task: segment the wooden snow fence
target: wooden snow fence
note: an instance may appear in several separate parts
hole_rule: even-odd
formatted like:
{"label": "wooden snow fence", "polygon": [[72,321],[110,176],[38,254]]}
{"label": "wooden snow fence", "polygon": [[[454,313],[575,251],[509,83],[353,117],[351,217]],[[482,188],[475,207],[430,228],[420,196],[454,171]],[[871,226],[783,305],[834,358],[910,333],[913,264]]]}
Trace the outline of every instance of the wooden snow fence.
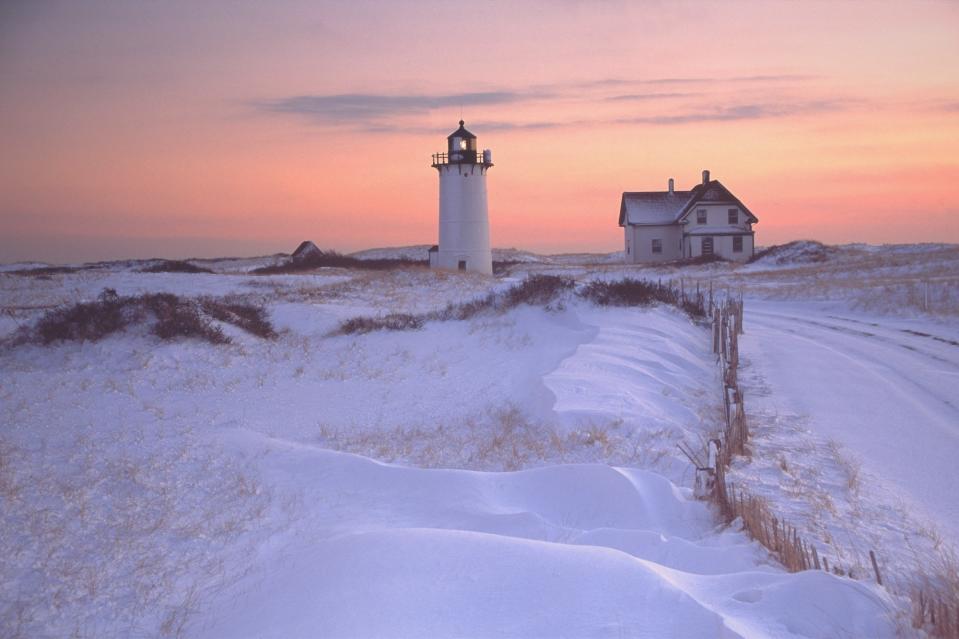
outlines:
{"label": "wooden snow fence", "polygon": [[[738,383],[739,357],[739,336],[744,333],[742,298],[727,296],[723,304],[711,304],[710,313],[712,321],[713,351],[721,365],[723,388],[724,426],[719,438],[711,443],[717,450],[710,457],[715,459],[711,497],[727,521],[740,518],[747,534],[768,549],[791,572],[812,569],[830,570],[827,557],[820,557],[817,548],[805,541],[794,527],[772,513],[764,499],[752,495],[727,480],[726,472],[734,457],[746,455],[749,433],[744,404],[744,395]],[[832,570],[840,572],[839,566],[833,566]]]}
{"label": "wooden snow fence", "polygon": [[[710,440],[705,462],[689,445],[680,445],[680,449],[697,468],[696,494],[715,503],[724,519],[729,522],[739,518],[746,533],[765,547],[791,572],[816,569],[854,578],[865,578],[870,568],[843,566],[835,559],[833,563],[800,535],[797,529],[771,511],[767,502],[727,480],[726,473],[734,457],[748,455],[749,430],[744,405],[744,395],[738,383],[739,357],[739,336],[744,334],[742,295],[737,299],[727,294],[723,303],[715,302],[711,284],[704,306],[711,325],[713,351],[722,370],[724,418],[723,428],[717,438]],[[959,603],[954,595],[954,587],[939,585],[909,591],[913,606],[912,626],[924,629],[929,637],[959,639]],[[878,584],[883,585],[884,581],[875,552],[870,550],[869,555],[872,572]]]}
{"label": "wooden snow fence", "polygon": [[[727,522],[740,518],[747,534],[765,547],[791,572],[815,569],[855,578],[866,577],[860,570],[856,571],[820,554],[816,546],[806,541],[794,526],[772,512],[767,502],[727,480],[726,473],[735,455],[748,455],[749,430],[744,405],[744,396],[738,382],[739,359],[739,338],[744,332],[742,296],[735,298],[727,294],[723,303],[714,302],[713,290],[710,285],[706,307],[711,322],[713,351],[721,367],[723,387],[724,424],[718,438],[711,440],[707,462],[703,463],[689,446],[680,448],[697,467],[697,475],[704,474],[706,479],[697,478],[697,486],[709,486],[703,496],[714,502]],[[959,639],[959,604],[951,594],[952,588],[914,589],[910,594],[913,605],[913,627],[924,629],[929,636],[938,638]],[[875,552],[870,549],[869,554],[872,571],[878,584],[883,586],[883,578]]]}
{"label": "wooden snow fence", "polygon": [[[835,562],[831,565],[827,557],[820,554],[817,548],[800,536],[796,528],[772,512],[764,499],[750,494],[745,488],[736,486],[727,480],[726,473],[735,456],[748,455],[749,430],[744,405],[744,395],[738,383],[739,357],[739,336],[744,334],[743,299],[727,295],[723,302],[714,302],[712,288],[709,294],[709,316],[711,320],[713,351],[721,367],[723,388],[724,424],[719,437],[710,442],[709,462],[704,465],[691,458],[697,466],[698,471],[704,471],[710,475],[708,480],[700,483],[711,485],[711,489],[705,496],[716,504],[725,519],[730,522],[739,517],[746,532],[770,551],[791,572],[813,569],[824,570],[843,575],[853,574]],[[878,563],[872,561],[877,581],[882,584]]]}

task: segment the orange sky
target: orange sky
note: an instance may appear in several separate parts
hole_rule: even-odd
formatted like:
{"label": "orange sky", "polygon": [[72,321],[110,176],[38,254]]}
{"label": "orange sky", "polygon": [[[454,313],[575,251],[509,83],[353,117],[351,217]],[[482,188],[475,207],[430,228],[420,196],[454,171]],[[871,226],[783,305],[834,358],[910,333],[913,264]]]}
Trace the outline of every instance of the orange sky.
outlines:
{"label": "orange sky", "polygon": [[758,215],[757,244],[766,245],[806,237],[831,242],[959,241],[959,3],[703,3],[588,1],[451,3],[447,2],[88,2],[6,2],[0,9],[0,262],[31,259],[60,262],[128,257],[246,255],[291,250],[303,238],[344,252],[374,246],[435,243],[438,179],[428,163],[461,117],[495,157],[488,181],[493,244],[546,252],[622,250],[621,230],[616,226],[621,191],[664,189],[669,176],[688,189],[707,167]]}

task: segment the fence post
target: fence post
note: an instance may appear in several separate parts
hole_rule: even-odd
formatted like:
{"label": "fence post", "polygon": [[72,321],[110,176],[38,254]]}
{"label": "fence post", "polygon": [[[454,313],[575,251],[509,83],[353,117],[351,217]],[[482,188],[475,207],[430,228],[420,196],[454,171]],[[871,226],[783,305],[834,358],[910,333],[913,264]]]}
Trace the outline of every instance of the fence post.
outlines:
{"label": "fence post", "polygon": [[737,324],[737,329],[739,334],[744,334],[743,325],[743,312],[744,308],[743,301],[743,294],[741,289],[739,299],[739,316]]}
{"label": "fence post", "polygon": [[714,317],[713,326],[713,350],[714,354],[719,354],[720,350],[719,346],[720,342],[720,324],[721,320],[720,313],[720,309],[716,308],[713,312]]}
{"label": "fence post", "polygon": [[880,572],[875,555],[874,551],[870,549],[869,553],[872,565],[874,569],[878,585],[882,585],[883,583]]}
{"label": "fence post", "polygon": [[720,328],[721,330],[721,353],[725,361],[728,357],[727,350],[727,330],[728,310],[724,310],[722,314],[722,319]]}

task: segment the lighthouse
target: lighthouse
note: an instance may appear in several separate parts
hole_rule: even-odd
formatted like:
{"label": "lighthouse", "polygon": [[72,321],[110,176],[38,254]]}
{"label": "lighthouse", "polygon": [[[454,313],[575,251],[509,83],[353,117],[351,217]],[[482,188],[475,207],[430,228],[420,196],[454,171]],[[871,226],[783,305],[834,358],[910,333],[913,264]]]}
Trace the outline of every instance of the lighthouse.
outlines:
{"label": "lighthouse", "polygon": [[439,178],[439,244],[430,251],[430,266],[438,268],[492,274],[492,259],[490,247],[486,179],[487,170],[492,166],[490,150],[477,151],[476,136],[464,128],[464,121],[460,120],[458,129],[447,137],[447,150],[433,155],[432,167],[438,170]]}

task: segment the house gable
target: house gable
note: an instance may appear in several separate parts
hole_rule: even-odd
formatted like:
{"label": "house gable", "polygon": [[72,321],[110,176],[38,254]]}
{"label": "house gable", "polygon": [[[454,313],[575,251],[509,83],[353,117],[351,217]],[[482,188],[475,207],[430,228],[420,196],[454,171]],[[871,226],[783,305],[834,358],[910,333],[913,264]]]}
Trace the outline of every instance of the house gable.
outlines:
{"label": "house gable", "polygon": [[701,184],[692,190],[692,195],[677,218],[677,222],[683,223],[698,204],[735,204],[747,217],[746,222],[751,223],[757,223],[758,219],[745,205],[717,180],[712,180],[705,184]]}

